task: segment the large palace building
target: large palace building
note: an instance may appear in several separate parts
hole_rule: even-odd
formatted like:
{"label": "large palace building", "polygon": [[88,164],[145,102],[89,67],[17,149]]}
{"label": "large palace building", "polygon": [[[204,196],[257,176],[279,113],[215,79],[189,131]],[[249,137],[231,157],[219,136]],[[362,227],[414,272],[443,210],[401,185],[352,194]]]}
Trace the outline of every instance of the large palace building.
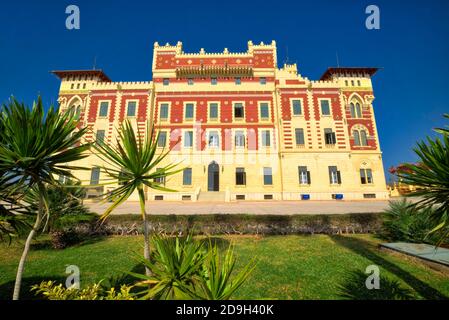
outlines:
{"label": "large palace building", "polygon": [[[62,112],[72,108],[80,117],[81,125],[91,128],[86,137],[88,141],[99,140],[115,144],[118,129],[123,119],[129,119],[141,134],[152,122],[160,131],[158,146],[160,151],[172,148],[165,164],[179,162],[183,172],[157,181],[178,192],[161,192],[147,188],[146,193],[148,200],[219,201],[265,200],[341,200],[384,199],[388,198],[373,105],[374,98],[371,78],[378,68],[356,67],[340,67],[327,69],[318,81],[313,81],[300,75],[295,64],[278,67],[276,44],[254,44],[249,40],[247,52],[238,53],[229,52],[207,53],[202,49],[196,53],[185,53],[179,41],[175,46],[154,44],[152,82],[113,82],[102,70],[53,71],[61,80],[59,101]],[[78,177],[94,186],[108,178],[101,168],[105,166],[93,152],[78,164],[92,169],[75,173]],[[92,196],[113,186],[89,188],[88,196]]]}

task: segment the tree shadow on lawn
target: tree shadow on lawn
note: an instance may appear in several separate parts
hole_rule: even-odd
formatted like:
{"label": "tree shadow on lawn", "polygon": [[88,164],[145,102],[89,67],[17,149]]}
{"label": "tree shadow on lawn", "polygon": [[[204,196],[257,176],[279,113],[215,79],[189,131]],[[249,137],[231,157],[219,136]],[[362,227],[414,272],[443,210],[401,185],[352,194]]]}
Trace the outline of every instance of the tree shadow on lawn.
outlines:
{"label": "tree shadow on lawn", "polygon": [[30,251],[47,250],[55,250],[59,251],[67,248],[74,247],[80,247],[86,245],[92,244],[106,240],[109,236],[101,235],[93,235],[89,236],[84,236],[77,238],[65,240],[64,247],[56,248],[54,247],[54,243],[52,239],[38,239],[33,242],[30,247]]}
{"label": "tree shadow on lawn", "polygon": [[421,296],[426,299],[433,300],[445,300],[449,298],[436,289],[427,284],[401,268],[395,264],[387,260],[376,253],[372,249],[373,245],[369,242],[361,239],[336,235],[332,235],[331,238],[336,244],[340,245],[369,260],[375,264],[382,267],[398,277],[411,287]]}
{"label": "tree shadow on lawn", "polygon": [[[57,284],[61,283],[65,283],[66,279],[65,277],[57,276],[48,276],[44,277],[38,276],[34,276],[32,277],[25,277],[22,279],[20,296],[20,300],[43,300],[42,296],[36,296],[34,292],[31,291],[31,286],[35,285],[39,285],[42,281],[53,281],[57,283]],[[12,297],[14,289],[15,279],[6,283],[0,284],[0,300],[12,300]]]}
{"label": "tree shadow on lawn", "polygon": [[378,289],[368,289],[365,284],[368,275],[359,270],[353,270],[346,275],[343,282],[339,286],[339,294],[342,298],[352,300],[413,300],[417,298],[410,289],[402,287],[400,281],[389,279],[388,277],[381,275],[379,280],[380,288]]}

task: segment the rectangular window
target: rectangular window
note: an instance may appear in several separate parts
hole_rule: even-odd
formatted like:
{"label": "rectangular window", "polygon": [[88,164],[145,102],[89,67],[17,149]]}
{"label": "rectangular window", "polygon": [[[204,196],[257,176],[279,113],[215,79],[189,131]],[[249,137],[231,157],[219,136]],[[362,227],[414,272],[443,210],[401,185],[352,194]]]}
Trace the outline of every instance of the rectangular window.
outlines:
{"label": "rectangular window", "polygon": [[168,78],[164,78],[163,80],[163,84],[164,86],[168,86],[169,84],[169,79]]}
{"label": "rectangular window", "polygon": [[154,182],[155,182],[161,185],[165,185],[165,180],[166,176],[164,175],[163,174],[163,169],[161,168],[157,168],[156,171],[156,173],[158,173],[161,175],[159,176],[155,178],[154,177]]}
{"label": "rectangular window", "polygon": [[69,178],[64,175],[59,175],[59,177],[58,181],[60,184],[64,184],[68,182],[69,180]]}
{"label": "rectangular window", "polygon": [[119,173],[118,178],[118,185],[124,185],[126,181],[126,173],[125,169],[122,168]]}
{"label": "rectangular window", "polygon": [[372,170],[370,169],[360,169],[361,184],[371,184],[373,183]]}
{"label": "rectangular window", "polygon": [[237,85],[241,85],[241,78],[240,77],[236,77],[235,80],[235,84]]}
{"label": "rectangular window", "polygon": [[162,103],[160,106],[160,120],[165,121],[169,120],[168,119],[169,113],[169,104],[167,103]]}
{"label": "rectangular window", "polygon": [[129,101],[127,105],[127,116],[130,117],[134,117],[136,114],[136,105],[137,105],[136,101]]}
{"label": "rectangular window", "polygon": [[192,183],[192,168],[187,168],[183,170],[183,185],[191,185]]}
{"label": "rectangular window", "polygon": [[235,103],[234,106],[234,118],[237,119],[243,119],[244,117],[244,107],[242,103]]}
{"label": "rectangular window", "polygon": [[270,135],[270,131],[268,130],[263,130],[262,133],[262,146],[265,147],[269,147],[271,146]]}
{"label": "rectangular window", "polygon": [[194,116],[194,104],[192,103],[187,103],[185,106],[185,119],[188,120],[193,120]]}
{"label": "rectangular window", "polygon": [[157,142],[157,147],[162,148],[166,146],[167,138],[167,132],[165,131],[160,131],[159,134]]}
{"label": "rectangular window", "polygon": [[219,147],[219,133],[216,131],[211,131],[209,132],[209,136],[208,143],[209,147]]}
{"label": "rectangular window", "polygon": [[299,166],[298,168],[299,180],[299,184],[304,185],[309,185],[311,184],[310,171],[307,170],[307,166]]}
{"label": "rectangular window", "polygon": [[328,167],[329,171],[329,176],[330,184],[341,184],[341,176],[340,172],[337,168],[337,166],[330,166]]}
{"label": "rectangular window", "polygon": [[236,168],[236,185],[246,185],[246,173],[244,168]]}
{"label": "rectangular window", "polygon": [[260,77],[259,81],[261,85],[265,85],[266,83],[266,78],[264,77]]}
{"label": "rectangular window", "polygon": [[330,108],[329,101],[327,100],[320,100],[321,110],[321,115],[328,116],[330,115]]}
{"label": "rectangular window", "polygon": [[267,103],[261,103],[260,106],[260,116],[262,120],[268,120],[269,118],[269,104]]}
{"label": "rectangular window", "polygon": [[190,85],[193,85],[194,83],[194,82],[193,78],[188,78],[187,82],[189,86]]}
{"label": "rectangular window", "polygon": [[99,117],[107,117],[108,113],[109,102],[101,102],[100,105],[99,113]]}
{"label": "rectangular window", "polygon": [[304,145],[305,143],[304,135],[304,131],[303,128],[296,128],[295,131],[295,135],[296,145]]}
{"label": "rectangular window", "polygon": [[334,132],[329,128],[325,128],[324,130],[325,140],[325,144],[328,145],[335,145],[336,143],[336,136]]}
{"label": "rectangular window", "polygon": [[270,167],[264,167],[263,170],[263,177],[264,185],[271,185],[273,184],[272,173],[272,168]]}
{"label": "rectangular window", "polygon": [[209,118],[212,120],[217,120],[218,118],[218,103],[210,103],[209,108]]}
{"label": "rectangular window", "polygon": [[211,80],[211,85],[217,85],[217,78],[216,77],[212,77]]}
{"label": "rectangular window", "polygon": [[104,142],[105,134],[105,130],[97,130],[96,135],[96,142],[98,143],[102,143]]}
{"label": "rectangular window", "polygon": [[185,131],[184,134],[184,147],[192,147],[193,145],[193,131]]}
{"label": "rectangular window", "polygon": [[100,168],[98,167],[93,167],[91,171],[90,185],[97,185],[99,184],[100,176]]}
{"label": "rectangular window", "polygon": [[245,146],[245,135],[244,131],[236,131],[235,134],[235,147],[240,148],[244,148]]}
{"label": "rectangular window", "polygon": [[298,116],[302,115],[302,107],[301,100],[292,100],[292,106],[293,114],[294,116]]}

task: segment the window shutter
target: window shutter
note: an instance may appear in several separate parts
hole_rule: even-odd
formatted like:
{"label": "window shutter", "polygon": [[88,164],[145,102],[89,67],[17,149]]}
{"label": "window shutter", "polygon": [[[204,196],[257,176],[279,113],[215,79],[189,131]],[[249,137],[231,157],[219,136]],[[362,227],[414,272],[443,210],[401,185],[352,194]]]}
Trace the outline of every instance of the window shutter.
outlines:
{"label": "window shutter", "polygon": [[333,183],[332,178],[332,167],[330,166],[328,167],[329,175],[329,181],[331,185]]}
{"label": "window shutter", "polygon": [[307,183],[310,184],[311,184],[311,178],[310,171],[307,171]]}
{"label": "window shutter", "polygon": [[341,184],[341,176],[340,171],[337,171],[337,178],[338,184]]}

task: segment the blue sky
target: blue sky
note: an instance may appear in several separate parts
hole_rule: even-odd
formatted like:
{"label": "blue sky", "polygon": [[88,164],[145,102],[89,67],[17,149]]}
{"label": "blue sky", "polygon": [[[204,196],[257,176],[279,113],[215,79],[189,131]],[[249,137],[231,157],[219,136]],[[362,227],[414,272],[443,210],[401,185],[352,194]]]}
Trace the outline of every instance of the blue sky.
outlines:
{"label": "blue sky", "polygon": [[[60,82],[48,71],[55,69],[73,69],[92,68],[95,55],[97,59],[97,68],[101,68],[114,80],[151,80],[152,45],[156,41],[161,43],[182,41],[186,52],[196,52],[203,46],[207,52],[222,51],[225,46],[231,51],[245,51],[248,39],[255,42],[276,40],[278,47],[278,64],[282,65],[286,60],[297,63],[300,73],[310,79],[317,79],[330,66],[336,66],[336,52],[338,52],[340,66],[375,66],[384,68],[373,78],[376,99],[374,104],[385,168],[402,162],[416,160],[412,149],[416,142],[432,132],[431,128],[446,124],[441,115],[449,110],[449,1],[357,1],[353,0],[327,1],[235,1],[161,1],[154,3],[147,1],[78,1],[26,1],[2,2],[0,16],[0,101],[5,102],[11,94],[29,103],[40,93],[46,103],[55,102]],[[370,3],[380,7],[380,30],[366,30],[365,25],[365,9]],[[81,12],[81,30],[67,30],[65,8],[70,4],[78,5]]]}

